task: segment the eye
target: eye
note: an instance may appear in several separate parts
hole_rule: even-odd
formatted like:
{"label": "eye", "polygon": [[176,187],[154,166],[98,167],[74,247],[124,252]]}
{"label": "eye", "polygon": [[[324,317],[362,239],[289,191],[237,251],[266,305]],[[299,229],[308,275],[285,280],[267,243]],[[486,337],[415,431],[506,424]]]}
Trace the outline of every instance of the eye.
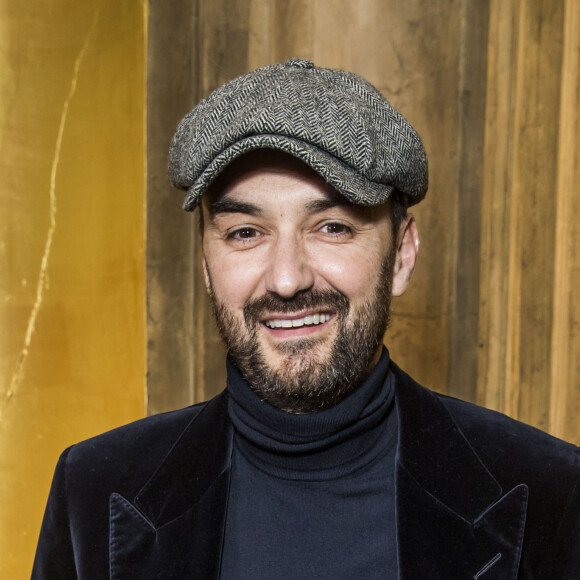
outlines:
{"label": "eye", "polygon": [[227,238],[229,239],[243,241],[250,241],[256,238],[262,234],[254,228],[248,227],[243,227],[228,233]]}
{"label": "eye", "polygon": [[321,229],[324,233],[328,234],[335,237],[343,236],[351,234],[352,232],[351,228],[346,225],[342,223],[336,222],[331,222],[323,225]]}

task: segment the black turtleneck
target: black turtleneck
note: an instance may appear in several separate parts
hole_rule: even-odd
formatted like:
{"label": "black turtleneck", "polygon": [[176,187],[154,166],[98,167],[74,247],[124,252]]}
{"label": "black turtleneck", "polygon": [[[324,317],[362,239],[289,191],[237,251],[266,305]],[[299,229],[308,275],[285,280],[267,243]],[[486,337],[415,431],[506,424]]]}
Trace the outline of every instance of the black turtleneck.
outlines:
{"label": "black turtleneck", "polygon": [[228,360],[229,413],[234,427],[234,452],[221,575],[222,579],[261,579],[364,578],[369,580],[397,578],[394,472],[397,437],[397,421],[388,353],[385,349],[371,375],[354,393],[333,408],[316,413],[296,415],[284,412],[263,401],[254,393],[232,361]]}

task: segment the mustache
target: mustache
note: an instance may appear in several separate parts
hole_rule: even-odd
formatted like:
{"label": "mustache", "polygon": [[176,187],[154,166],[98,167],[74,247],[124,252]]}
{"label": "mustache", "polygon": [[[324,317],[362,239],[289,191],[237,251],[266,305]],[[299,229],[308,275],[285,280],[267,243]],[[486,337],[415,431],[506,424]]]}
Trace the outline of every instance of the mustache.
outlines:
{"label": "mustache", "polygon": [[290,298],[284,298],[274,293],[270,293],[258,298],[248,301],[244,307],[244,317],[247,323],[259,321],[267,314],[274,312],[283,314],[284,313],[295,312],[308,309],[331,310],[335,310],[339,314],[348,312],[350,305],[350,301],[347,296],[336,290],[327,289],[329,290],[306,290],[296,294]]}

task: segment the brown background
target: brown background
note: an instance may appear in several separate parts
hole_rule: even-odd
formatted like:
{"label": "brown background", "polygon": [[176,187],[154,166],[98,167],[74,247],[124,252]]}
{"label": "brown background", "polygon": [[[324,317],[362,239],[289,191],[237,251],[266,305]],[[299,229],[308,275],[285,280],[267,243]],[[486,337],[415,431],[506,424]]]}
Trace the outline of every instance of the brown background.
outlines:
{"label": "brown background", "polygon": [[151,2],[148,73],[148,259],[149,413],[205,399],[224,388],[223,352],[213,326],[199,267],[199,249],[194,218],[176,210],[178,193],[171,190],[166,177],[166,148],[177,121],[192,105],[222,83],[255,67],[293,57],[311,58],[318,65],[352,70],[368,78],[412,121],[424,139],[430,162],[430,191],[425,201],[414,210],[422,237],[421,254],[411,290],[394,304],[394,321],[385,339],[394,359],[420,382],[446,393],[486,405],[569,440],[580,441],[580,292],[574,292],[580,282],[580,152],[579,99],[580,3],[573,0],[470,1],[436,0],[199,0],[195,2]]}

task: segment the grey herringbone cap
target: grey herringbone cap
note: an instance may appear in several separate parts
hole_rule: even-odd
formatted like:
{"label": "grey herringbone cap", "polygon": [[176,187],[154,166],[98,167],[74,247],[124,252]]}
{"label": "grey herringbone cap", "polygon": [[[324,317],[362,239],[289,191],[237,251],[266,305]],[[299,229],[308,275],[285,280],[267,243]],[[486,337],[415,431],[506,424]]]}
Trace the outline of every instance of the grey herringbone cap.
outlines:
{"label": "grey herringbone cap", "polygon": [[171,143],[169,170],[170,178],[176,187],[187,191],[184,206],[185,210],[194,210],[211,181],[234,159],[251,149],[268,148],[284,151],[300,159],[311,167],[351,202],[362,205],[374,205],[384,202],[395,189],[408,195],[411,206],[425,197],[428,185],[427,157],[420,137],[407,120],[391,106],[378,90],[360,76],[345,71],[320,68],[305,60],[293,59],[283,64],[269,65],[232,80],[214,91],[189,112],[180,123]]}

